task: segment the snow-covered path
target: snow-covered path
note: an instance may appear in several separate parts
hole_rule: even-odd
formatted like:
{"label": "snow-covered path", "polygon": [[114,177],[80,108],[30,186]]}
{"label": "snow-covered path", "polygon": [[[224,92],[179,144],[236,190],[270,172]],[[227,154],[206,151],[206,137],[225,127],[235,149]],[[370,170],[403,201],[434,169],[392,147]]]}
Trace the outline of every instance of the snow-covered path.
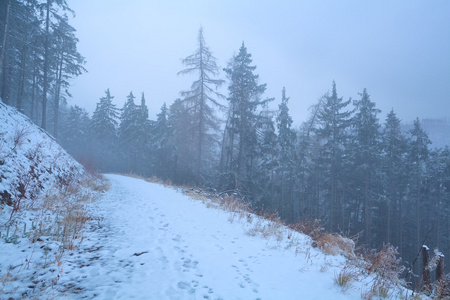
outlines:
{"label": "snow-covered path", "polygon": [[117,175],[106,175],[111,182],[111,188],[104,197],[94,204],[94,214],[104,219],[98,223],[102,226],[89,230],[80,248],[70,256],[63,265],[64,275],[58,285],[67,287],[66,293],[69,298],[124,299],[350,299],[360,299],[360,290],[355,288],[344,292],[333,283],[333,274],[341,270],[343,261],[342,257],[326,256],[310,246],[306,237],[297,237],[298,245],[289,247],[292,239],[285,238],[281,243],[276,241],[246,234],[246,225],[251,226],[250,221],[237,221],[230,223],[230,213],[208,207],[200,201],[191,199],[175,190],[141,180]]}

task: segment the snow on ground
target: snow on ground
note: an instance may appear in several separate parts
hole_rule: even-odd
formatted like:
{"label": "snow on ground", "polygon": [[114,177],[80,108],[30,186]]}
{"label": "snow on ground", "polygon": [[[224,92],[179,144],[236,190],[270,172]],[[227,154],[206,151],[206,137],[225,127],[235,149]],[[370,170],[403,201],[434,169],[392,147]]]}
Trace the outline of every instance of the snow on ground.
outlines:
{"label": "snow on ground", "polygon": [[368,287],[369,279],[354,283],[349,289],[343,289],[335,284],[333,279],[345,265],[345,259],[341,256],[326,255],[311,246],[310,238],[300,234],[281,240],[249,235],[249,231],[258,221],[256,216],[249,216],[243,220],[230,222],[233,218],[230,212],[208,207],[201,201],[188,198],[181,191],[139,179],[115,175],[106,175],[111,182],[111,188],[104,197],[94,204],[92,212],[103,221],[94,224],[78,250],[62,266],[64,275],[58,284],[69,298],[100,299],[361,299],[361,290]]}
{"label": "snow on ground", "polygon": [[[83,167],[70,156],[55,140],[51,135],[37,126],[28,118],[13,108],[1,102],[0,98],[0,200],[8,203],[8,198],[22,198],[30,200],[37,197],[48,189],[59,183],[60,180],[66,180],[70,177],[75,177],[79,178],[83,176],[85,172]],[[21,185],[25,186],[24,192],[22,196],[19,187]]]}
{"label": "snow on ground", "polygon": [[46,299],[48,294],[59,281],[62,262],[67,251],[81,239],[82,223],[89,219],[85,214],[84,208],[90,200],[96,197],[101,192],[92,190],[94,186],[98,186],[99,180],[85,172],[84,168],[67,154],[48,133],[37,126],[28,118],[15,109],[4,104],[0,101],[0,299],[14,299],[29,298]]}

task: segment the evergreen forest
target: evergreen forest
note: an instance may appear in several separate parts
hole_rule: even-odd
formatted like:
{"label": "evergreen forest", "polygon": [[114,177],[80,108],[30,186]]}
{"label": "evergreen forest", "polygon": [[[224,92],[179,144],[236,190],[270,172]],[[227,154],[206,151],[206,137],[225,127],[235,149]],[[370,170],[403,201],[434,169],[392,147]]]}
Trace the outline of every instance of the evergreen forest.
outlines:
{"label": "evergreen forest", "polygon": [[[187,49],[178,76],[192,77],[192,84],[179,92],[179,99],[163,105],[155,118],[149,117],[145,95],[129,93],[126,99],[114,99],[114,90],[106,87],[104,95],[96,95],[97,107],[91,115],[82,107],[70,104],[70,80],[85,73],[85,59],[77,50],[76,30],[70,25],[68,15],[73,14],[65,0],[4,0],[0,8],[0,94],[3,102],[14,107],[51,134],[75,158],[88,168],[102,172],[131,173],[147,177],[156,177],[175,184],[193,186],[219,194],[228,193],[249,204],[253,210],[276,216],[290,224],[320,222],[328,232],[337,233],[356,239],[361,249],[379,249],[385,244],[394,244],[407,267],[413,263],[423,244],[439,249],[446,257],[450,257],[450,152],[448,148],[434,148],[417,118],[411,131],[403,132],[395,111],[391,110],[383,120],[369,89],[362,87],[357,99],[346,98],[338,93],[338,84],[330,79],[330,89],[311,107],[309,119],[294,129],[289,104],[289,88],[283,88],[276,99],[266,97],[264,78],[259,78],[257,64],[244,42],[236,47],[236,54],[221,68],[205,41],[202,28],[198,30],[196,49]],[[421,273],[418,261],[414,266],[415,274]],[[124,105],[118,108],[116,100]]]}

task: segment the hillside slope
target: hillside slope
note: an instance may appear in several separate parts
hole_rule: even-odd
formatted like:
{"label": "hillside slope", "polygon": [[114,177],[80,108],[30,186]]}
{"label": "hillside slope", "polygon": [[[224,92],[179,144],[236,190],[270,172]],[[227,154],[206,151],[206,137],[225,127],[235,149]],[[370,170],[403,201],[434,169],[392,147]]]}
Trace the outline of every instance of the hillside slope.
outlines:
{"label": "hillside slope", "polygon": [[38,198],[41,193],[45,193],[47,189],[56,185],[60,185],[73,178],[81,178],[84,174],[84,168],[69,156],[56,142],[49,134],[37,126],[29,119],[15,109],[0,102],[0,199],[1,203],[10,205],[14,204],[17,200],[30,201]]}
{"label": "hillside slope", "polygon": [[51,136],[15,109],[0,102],[0,273],[0,299],[43,298],[52,291],[61,276],[61,266],[67,253],[80,242],[85,222],[91,219],[87,212],[87,206],[90,201],[98,196],[102,186],[101,180],[86,172],[83,167],[62,149]]}

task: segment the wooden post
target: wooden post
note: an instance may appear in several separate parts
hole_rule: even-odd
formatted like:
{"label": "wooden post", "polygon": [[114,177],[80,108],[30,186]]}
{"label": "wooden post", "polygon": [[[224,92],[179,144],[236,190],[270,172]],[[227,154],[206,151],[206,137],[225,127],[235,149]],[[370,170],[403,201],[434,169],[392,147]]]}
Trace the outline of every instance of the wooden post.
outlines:
{"label": "wooden post", "polygon": [[431,287],[430,270],[428,266],[429,262],[429,256],[428,252],[429,248],[425,245],[422,246],[423,267],[423,275],[422,275],[424,286],[424,290],[427,291],[431,291]]}
{"label": "wooden post", "polygon": [[439,281],[445,278],[444,269],[445,269],[444,256],[443,254],[439,254],[439,258],[436,270],[436,280]]}

